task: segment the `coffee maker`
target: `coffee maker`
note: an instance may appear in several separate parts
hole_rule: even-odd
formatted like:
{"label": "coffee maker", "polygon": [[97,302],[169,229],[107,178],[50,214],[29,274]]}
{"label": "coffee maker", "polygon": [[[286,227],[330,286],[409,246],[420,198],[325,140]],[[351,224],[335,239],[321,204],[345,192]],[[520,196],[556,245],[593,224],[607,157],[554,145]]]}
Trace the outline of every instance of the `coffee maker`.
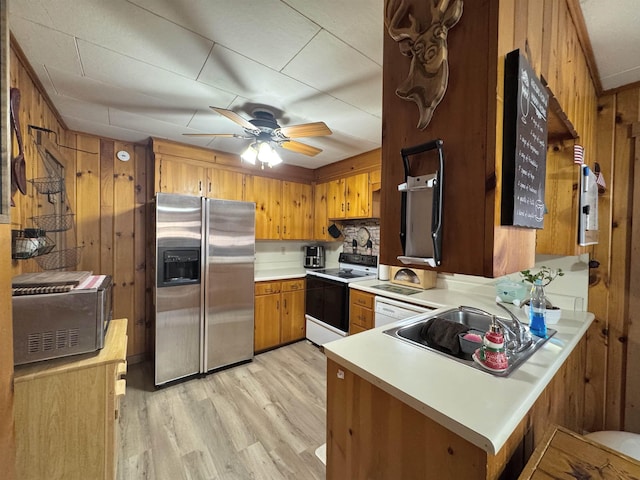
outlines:
{"label": "coffee maker", "polygon": [[304,268],[324,268],[325,264],[325,254],[324,247],[319,245],[312,246],[305,246],[304,249],[305,256],[304,257]]}

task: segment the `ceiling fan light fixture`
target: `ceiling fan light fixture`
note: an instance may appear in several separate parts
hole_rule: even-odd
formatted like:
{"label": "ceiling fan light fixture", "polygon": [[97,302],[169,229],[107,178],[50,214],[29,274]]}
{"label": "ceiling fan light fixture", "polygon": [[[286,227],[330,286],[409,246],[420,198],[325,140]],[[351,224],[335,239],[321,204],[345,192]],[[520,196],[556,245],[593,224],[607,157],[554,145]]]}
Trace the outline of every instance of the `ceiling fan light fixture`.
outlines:
{"label": "ceiling fan light fixture", "polygon": [[257,158],[261,163],[263,169],[265,164],[269,166],[270,168],[283,162],[281,158],[269,142],[260,142],[258,146]]}
{"label": "ceiling fan light fixture", "polygon": [[242,160],[253,165],[257,164],[256,163],[256,159],[258,156],[258,152],[255,147],[255,144],[251,144],[242,154],[241,156]]}

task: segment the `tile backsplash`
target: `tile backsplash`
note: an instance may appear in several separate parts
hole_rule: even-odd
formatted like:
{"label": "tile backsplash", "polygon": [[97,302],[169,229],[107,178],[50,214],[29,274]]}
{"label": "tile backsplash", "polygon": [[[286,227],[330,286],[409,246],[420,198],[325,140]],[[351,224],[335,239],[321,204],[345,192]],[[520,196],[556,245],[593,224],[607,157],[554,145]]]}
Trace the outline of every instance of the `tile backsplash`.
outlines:
{"label": "tile backsplash", "polygon": [[[379,255],[380,249],[380,225],[378,219],[367,219],[363,220],[356,220],[344,221],[339,227],[344,235],[343,248],[344,252],[351,253],[353,252],[352,242],[356,237],[360,229],[365,229],[369,234],[372,244],[372,255]],[[366,247],[358,245],[356,253],[363,254],[367,254]]]}

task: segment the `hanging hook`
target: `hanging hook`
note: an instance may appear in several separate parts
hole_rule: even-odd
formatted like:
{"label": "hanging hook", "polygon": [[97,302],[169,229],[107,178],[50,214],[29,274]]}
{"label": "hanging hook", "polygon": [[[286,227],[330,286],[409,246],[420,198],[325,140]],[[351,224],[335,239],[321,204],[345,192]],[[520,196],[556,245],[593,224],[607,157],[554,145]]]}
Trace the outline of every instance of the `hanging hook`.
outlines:
{"label": "hanging hook", "polygon": [[97,155],[99,152],[93,152],[72,147],[68,146],[62,145],[58,142],[58,137],[57,133],[53,130],[33,125],[28,125],[29,130],[33,129],[35,130],[54,134],[55,138],[55,143],[58,147],[65,148],[90,154]]}

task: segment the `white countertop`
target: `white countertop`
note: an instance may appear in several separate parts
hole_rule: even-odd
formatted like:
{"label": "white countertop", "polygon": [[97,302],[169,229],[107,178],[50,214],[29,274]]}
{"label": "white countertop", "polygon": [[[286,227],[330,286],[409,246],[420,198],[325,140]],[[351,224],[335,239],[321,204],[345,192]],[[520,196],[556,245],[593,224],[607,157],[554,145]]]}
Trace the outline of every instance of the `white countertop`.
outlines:
{"label": "white countertop", "polygon": [[256,282],[261,281],[270,281],[283,280],[297,278],[304,278],[306,275],[306,270],[302,267],[297,268],[272,269],[264,270],[256,270],[254,274],[254,279]]}
{"label": "white countertop", "polygon": [[[563,316],[557,324],[550,326],[558,332],[508,377],[498,377],[457,362],[436,353],[428,351],[381,333],[396,325],[415,322],[416,318],[374,329],[325,344],[324,349],[326,356],[347,368],[477,446],[492,454],[498,452],[557,372],[584,334],[595,317],[587,312],[563,310]],[[431,307],[456,307],[460,305],[474,306],[504,317],[506,313],[496,306],[493,297],[485,291],[480,294],[441,288],[430,289],[415,295],[405,296],[383,292],[370,287],[384,282],[372,280],[364,282],[353,282],[350,287],[393,298]],[[511,306],[512,311],[527,324],[523,311]],[[421,317],[434,314],[430,312]]]}

